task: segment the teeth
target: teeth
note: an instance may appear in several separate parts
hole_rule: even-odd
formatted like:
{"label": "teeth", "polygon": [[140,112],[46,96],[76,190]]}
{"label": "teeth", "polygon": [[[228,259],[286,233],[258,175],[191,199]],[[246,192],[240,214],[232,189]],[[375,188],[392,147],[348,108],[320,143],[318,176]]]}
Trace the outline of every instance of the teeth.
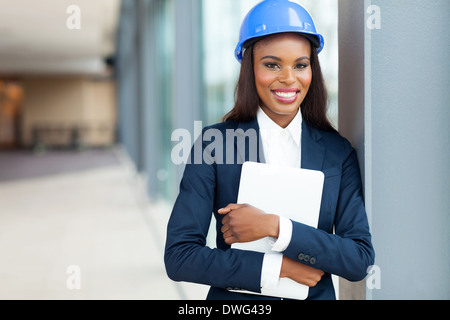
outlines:
{"label": "teeth", "polygon": [[275,92],[276,95],[281,97],[284,98],[292,98],[296,96],[298,94],[295,92]]}

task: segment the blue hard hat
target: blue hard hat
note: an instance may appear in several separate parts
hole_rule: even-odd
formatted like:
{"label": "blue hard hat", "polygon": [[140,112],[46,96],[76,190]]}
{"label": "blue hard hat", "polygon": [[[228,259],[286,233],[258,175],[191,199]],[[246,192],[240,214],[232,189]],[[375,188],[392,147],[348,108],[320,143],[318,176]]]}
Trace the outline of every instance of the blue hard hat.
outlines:
{"label": "blue hard hat", "polygon": [[299,33],[307,38],[317,50],[319,54],[324,46],[324,39],[322,35],[317,33],[313,18],[307,10],[299,4],[293,1],[287,0],[264,0],[251,9],[243,21],[240,32],[240,39],[235,51],[235,55],[238,61],[241,62],[245,48],[259,40],[259,38],[273,34],[290,32]]}

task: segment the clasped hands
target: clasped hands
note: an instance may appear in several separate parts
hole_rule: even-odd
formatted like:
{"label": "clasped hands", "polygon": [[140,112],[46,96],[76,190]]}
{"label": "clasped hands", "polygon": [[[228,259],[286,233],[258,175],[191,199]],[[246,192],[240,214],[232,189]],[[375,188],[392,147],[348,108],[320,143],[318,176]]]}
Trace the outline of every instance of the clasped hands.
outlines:
{"label": "clasped hands", "polygon": [[[263,211],[248,204],[230,204],[225,207],[218,210],[219,214],[224,215],[222,222],[223,225],[221,229],[225,242],[229,245],[236,243],[244,243],[258,240],[268,236],[278,238],[279,234],[279,218],[277,215],[267,214]],[[280,274],[280,278],[289,278],[297,282],[313,288],[320,280],[325,272],[311,267],[291,259],[284,255]]]}

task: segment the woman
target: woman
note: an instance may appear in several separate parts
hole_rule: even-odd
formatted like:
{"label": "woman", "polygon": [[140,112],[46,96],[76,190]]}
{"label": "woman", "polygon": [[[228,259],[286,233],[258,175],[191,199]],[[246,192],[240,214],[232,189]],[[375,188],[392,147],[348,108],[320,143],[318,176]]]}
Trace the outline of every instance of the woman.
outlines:
{"label": "woman", "polygon": [[[194,161],[186,166],[179,193],[168,226],[165,259],[167,274],[175,281],[185,281],[211,285],[207,299],[275,299],[260,295],[243,294],[234,291],[241,290],[264,294],[264,289],[276,287],[279,278],[288,278],[310,287],[308,299],[335,299],[331,273],[353,281],[365,279],[368,267],[374,263],[374,253],[363,200],[360,172],[355,152],[348,141],[337,133],[326,118],[327,96],[317,54],[323,47],[323,37],[316,33],[314,23],[308,12],[298,4],[285,0],[266,0],[257,5],[247,16],[241,29],[241,38],[235,54],[241,63],[241,72],[236,91],[236,103],[232,111],[224,117],[225,122],[204,129],[220,131],[226,138],[228,132],[247,132],[254,129],[258,134],[258,152],[256,160],[250,151],[253,147],[234,143],[234,150],[229,149],[230,142],[223,141],[223,152],[211,152],[210,141],[199,140],[203,153],[211,156],[200,163]],[[265,212],[248,204],[236,204],[242,163],[237,160],[238,155],[242,155],[244,162],[249,160],[322,171],[325,175],[325,180],[318,229]],[[273,251],[283,254],[274,255],[230,249],[233,243],[254,241],[267,236],[274,238]],[[217,249],[206,248],[206,239],[212,212],[217,220]],[[236,157],[235,162],[223,161],[231,151]]]}

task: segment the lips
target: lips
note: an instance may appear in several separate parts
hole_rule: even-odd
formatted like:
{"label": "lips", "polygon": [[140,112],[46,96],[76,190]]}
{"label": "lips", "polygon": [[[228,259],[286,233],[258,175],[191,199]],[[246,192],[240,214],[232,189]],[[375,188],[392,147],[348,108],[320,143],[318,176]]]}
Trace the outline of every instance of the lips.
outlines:
{"label": "lips", "polygon": [[290,104],[296,101],[300,92],[299,90],[294,88],[290,89],[291,88],[287,88],[283,89],[279,89],[273,90],[271,91],[275,98],[282,103],[289,104]]}

